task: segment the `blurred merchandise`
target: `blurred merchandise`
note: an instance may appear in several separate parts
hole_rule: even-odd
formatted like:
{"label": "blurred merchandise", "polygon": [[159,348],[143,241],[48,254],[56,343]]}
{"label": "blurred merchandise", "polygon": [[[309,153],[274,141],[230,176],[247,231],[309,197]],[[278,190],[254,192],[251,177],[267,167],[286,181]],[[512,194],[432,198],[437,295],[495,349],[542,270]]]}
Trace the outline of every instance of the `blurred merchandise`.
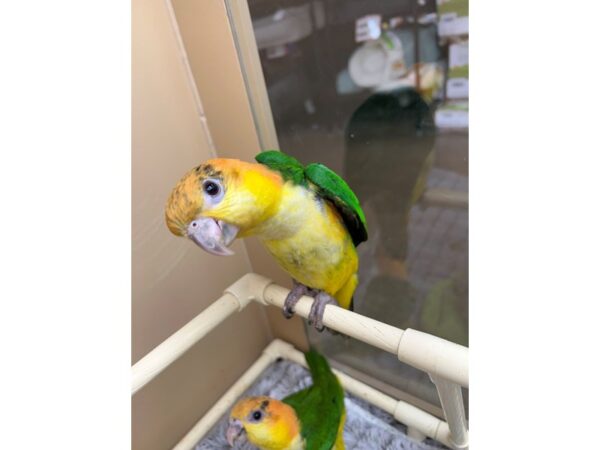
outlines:
{"label": "blurred merchandise", "polygon": [[450,99],[461,99],[468,98],[468,71],[469,67],[468,58],[468,41],[463,41],[459,42],[456,42],[449,45],[449,65],[448,78],[446,88],[446,96]]}
{"label": "blurred merchandise", "polygon": [[437,20],[437,14],[435,13],[430,13],[420,16],[418,19],[418,23],[422,25],[431,24],[436,24]]}
{"label": "blurred merchandise", "polygon": [[454,42],[449,47],[449,78],[456,78],[461,77],[468,78],[468,66],[469,62],[468,45],[468,41]]}
{"label": "blurred merchandise", "polygon": [[448,99],[463,99],[468,97],[469,87],[468,82],[468,78],[451,78],[447,80],[446,87],[446,95]]}
{"label": "blurred merchandise", "polygon": [[468,102],[448,102],[438,108],[435,113],[435,123],[438,128],[453,129],[464,129],[468,128]]}
{"label": "blurred merchandise", "polygon": [[401,77],[406,74],[407,69],[404,59],[404,55],[402,43],[397,35],[393,33],[385,33],[378,39],[367,42],[358,48],[352,55],[349,62],[349,73],[353,80],[358,86],[367,87],[373,87]]}
{"label": "blurred merchandise", "polygon": [[[377,92],[389,91],[404,87],[417,87],[419,91],[429,102],[441,88],[443,81],[443,72],[442,67],[439,63],[440,53],[437,43],[435,26],[419,26],[418,31],[419,49],[418,64],[415,64],[416,55],[415,30],[411,28],[397,29],[383,33],[379,39],[365,43],[356,50],[351,56],[348,67],[349,75],[355,86],[370,88]],[[338,93],[341,87],[346,93],[355,91],[339,74],[338,83],[343,80],[344,84],[338,84]]]}
{"label": "blurred merchandise", "polygon": [[435,63],[422,63],[412,67],[410,71],[404,77],[381,84],[374,89],[377,92],[382,92],[394,90],[403,87],[416,87],[417,83],[416,76],[416,69],[418,66],[419,74],[419,92],[426,101],[430,102],[442,86],[443,78],[443,71],[440,65]]}
{"label": "blurred merchandise", "polygon": [[363,42],[378,39],[381,35],[381,15],[368,15],[360,18],[356,20],[355,37],[356,42]]}
{"label": "blurred merchandise", "polygon": [[[302,6],[283,9],[278,9],[274,14],[256,19],[252,22],[257,45],[259,50],[282,46],[299,41],[310,35],[313,31],[313,23],[310,4],[306,4]],[[314,2],[316,28],[320,28],[324,26],[324,16],[322,2]]]}
{"label": "blurred merchandise", "polygon": [[468,34],[468,0],[437,0],[439,20],[438,30],[441,37],[454,36]]}
{"label": "blurred merchandise", "polygon": [[[442,56],[439,48],[436,28],[436,24],[418,25],[418,35],[417,37],[413,26],[394,30],[393,33],[399,38],[402,43],[404,51],[406,64],[409,68],[416,62],[427,63],[438,62]],[[418,57],[416,54],[416,38],[418,38]]]}
{"label": "blurred merchandise", "polygon": [[399,17],[392,17],[389,21],[389,27],[393,29],[394,28],[396,28],[402,25],[405,21],[403,17],[401,16],[397,16]]}

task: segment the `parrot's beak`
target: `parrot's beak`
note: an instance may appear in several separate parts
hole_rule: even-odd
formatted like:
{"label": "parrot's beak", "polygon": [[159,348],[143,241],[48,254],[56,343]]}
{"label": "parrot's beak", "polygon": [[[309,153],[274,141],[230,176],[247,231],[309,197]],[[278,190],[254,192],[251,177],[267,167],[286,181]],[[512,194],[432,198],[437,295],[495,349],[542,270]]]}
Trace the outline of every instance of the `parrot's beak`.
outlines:
{"label": "parrot's beak", "polygon": [[227,442],[232,448],[236,442],[242,442],[246,440],[246,434],[242,422],[236,419],[230,419],[228,428],[226,434]]}
{"label": "parrot's beak", "polygon": [[207,217],[200,217],[189,223],[187,230],[187,236],[198,245],[206,251],[215,255],[224,256],[234,255],[234,252],[228,248],[238,234],[238,228],[222,221]]}

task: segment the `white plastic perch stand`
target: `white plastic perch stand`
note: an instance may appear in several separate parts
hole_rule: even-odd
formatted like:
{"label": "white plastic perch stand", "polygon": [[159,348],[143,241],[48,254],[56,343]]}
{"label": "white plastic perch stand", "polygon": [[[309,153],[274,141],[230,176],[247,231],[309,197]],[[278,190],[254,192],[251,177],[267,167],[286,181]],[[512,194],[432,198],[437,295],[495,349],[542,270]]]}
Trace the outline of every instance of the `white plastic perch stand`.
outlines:
{"label": "white plastic perch stand", "polygon": [[[437,387],[445,417],[445,422],[405,402],[394,399],[340,372],[335,371],[346,390],[391,414],[400,422],[406,424],[413,437],[428,436],[453,448],[468,449],[468,433],[461,387],[468,388],[468,348],[431,335],[410,329],[402,330],[333,305],[328,305],[325,309],[323,320],[325,326],[396,355],[399,360],[428,373]],[[225,290],[224,295],[139,361],[132,368],[133,376],[132,395],[154,378],[175,360],[233,313],[242,309],[252,300],[282,308],[289,290],[276,285],[270,280],[260,275],[249,273]],[[265,350],[259,358],[175,447],[179,450],[192,448],[233,404],[238,397],[253,383],[267,366],[279,357],[286,358],[305,366],[303,355],[289,344],[276,339]],[[295,308],[297,314],[307,319],[313,299],[302,296]]]}

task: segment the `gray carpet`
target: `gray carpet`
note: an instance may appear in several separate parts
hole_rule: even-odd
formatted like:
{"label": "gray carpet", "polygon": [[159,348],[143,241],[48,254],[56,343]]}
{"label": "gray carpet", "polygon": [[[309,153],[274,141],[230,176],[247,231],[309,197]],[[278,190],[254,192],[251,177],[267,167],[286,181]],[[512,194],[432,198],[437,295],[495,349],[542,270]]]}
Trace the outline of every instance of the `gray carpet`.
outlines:
{"label": "gray carpet", "polygon": [[[406,427],[399,423],[391,416],[385,412],[350,394],[346,393],[345,401],[347,416],[344,431],[344,439],[347,450],[389,450],[393,449],[414,450],[437,450],[446,448],[441,444],[429,439],[422,443],[414,442],[406,436]],[[311,384],[310,372],[301,366],[285,360],[281,360],[268,367],[257,381],[244,393],[242,397],[256,395],[266,395],[280,399]],[[225,435],[227,424],[227,417],[223,417],[195,447],[195,450],[231,449],[226,442]],[[238,450],[252,450],[252,445],[237,446]]]}

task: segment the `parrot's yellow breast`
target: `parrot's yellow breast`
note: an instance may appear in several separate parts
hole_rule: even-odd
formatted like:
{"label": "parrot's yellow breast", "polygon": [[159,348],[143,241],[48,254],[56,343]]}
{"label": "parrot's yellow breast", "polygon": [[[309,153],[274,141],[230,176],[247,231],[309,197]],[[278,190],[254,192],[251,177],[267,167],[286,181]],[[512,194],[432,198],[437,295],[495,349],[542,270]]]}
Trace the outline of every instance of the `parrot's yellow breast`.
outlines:
{"label": "parrot's yellow breast", "polygon": [[285,423],[277,423],[268,426],[264,425],[247,430],[250,442],[252,443],[262,450],[302,450],[305,448],[305,444],[299,432],[293,437],[289,436],[289,432]]}
{"label": "parrot's yellow breast", "polygon": [[312,288],[323,290],[335,297],[342,306],[347,307],[356,284],[356,273],[358,269],[358,258],[351,238],[336,210],[326,201],[316,196],[313,191],[305,187],[286,183],[283,187],[281,199],[277,213],[263,224],[255,232],[262,240],[269,251],[289,274],[299,282]]}

